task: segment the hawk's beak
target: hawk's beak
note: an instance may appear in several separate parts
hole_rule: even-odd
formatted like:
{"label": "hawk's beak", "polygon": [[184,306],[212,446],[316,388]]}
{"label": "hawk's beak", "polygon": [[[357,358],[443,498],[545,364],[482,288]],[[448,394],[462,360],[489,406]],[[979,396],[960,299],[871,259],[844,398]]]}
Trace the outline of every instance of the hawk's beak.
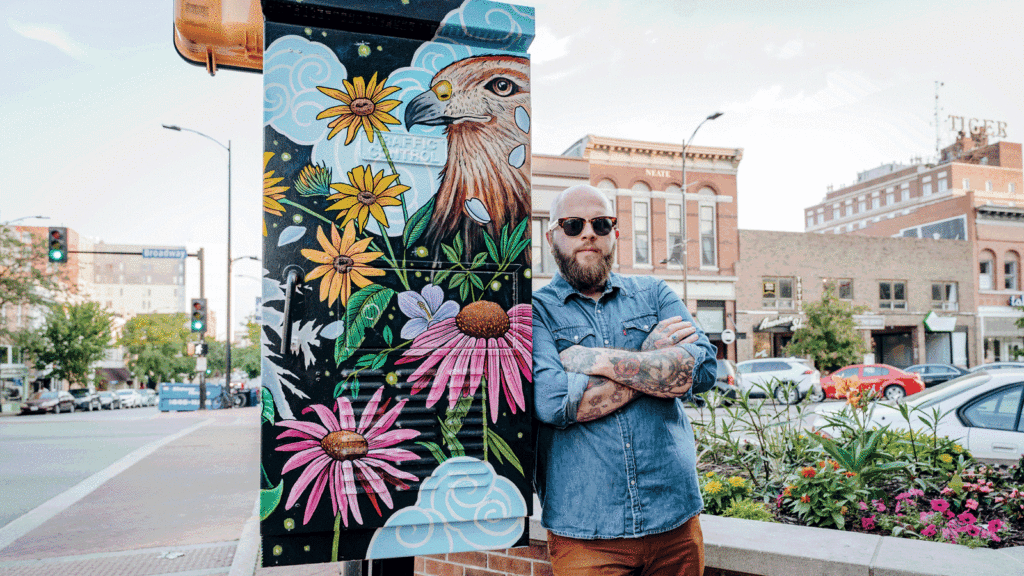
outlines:
{"label": "hawk's beak", "polygon": [[427,90],[409,101],[405,111],[404,120],[406,130],[417,124],[432,126],[446,125],[452,123],[453,119],[444,115],[445,105],[432,90]]}

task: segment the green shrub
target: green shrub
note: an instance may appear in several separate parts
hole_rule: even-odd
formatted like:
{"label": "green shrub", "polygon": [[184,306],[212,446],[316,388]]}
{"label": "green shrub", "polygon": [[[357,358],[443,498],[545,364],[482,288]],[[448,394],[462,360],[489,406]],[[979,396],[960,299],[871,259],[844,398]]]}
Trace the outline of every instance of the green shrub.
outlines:
{"label": "green shrub", "polygon": [[750,499],[740,499],[732,502],[722,515],[728,517],[767,522],[776,522],[772,513],[764,503],[754,501]]}
{"label": "green shrub", "polygon": [[794,513],[806,524],[811,526],[844,528],[846,523],[846,515],[855,508],[867,492],[860,488],[855,473],[844,470],[835,461],[827,460],[819,463],[817,467],[808,466],[800,469],[783,491],[781,499],[782,504]]}
{"label": "green shrub", "polygon": [[724,477],[714,472],[708,472],[701,480],[701,492],[705,505],[705,512],[709,514],[720,515],[736,500],[746,498],[751,492],[750,482],[739,476]]}

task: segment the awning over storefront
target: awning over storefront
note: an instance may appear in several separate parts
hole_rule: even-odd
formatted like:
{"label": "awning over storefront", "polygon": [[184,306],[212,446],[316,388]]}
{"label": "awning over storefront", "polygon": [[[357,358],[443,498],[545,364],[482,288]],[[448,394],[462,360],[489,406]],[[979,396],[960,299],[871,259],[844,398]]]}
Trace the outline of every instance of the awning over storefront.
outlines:
{"label": "awning over storefront", "polygon": [[956,325],[956,316],[941,316],[932,311],[930,311],[924,318],[923,323],[927,331],[932,332],[954,332]]}

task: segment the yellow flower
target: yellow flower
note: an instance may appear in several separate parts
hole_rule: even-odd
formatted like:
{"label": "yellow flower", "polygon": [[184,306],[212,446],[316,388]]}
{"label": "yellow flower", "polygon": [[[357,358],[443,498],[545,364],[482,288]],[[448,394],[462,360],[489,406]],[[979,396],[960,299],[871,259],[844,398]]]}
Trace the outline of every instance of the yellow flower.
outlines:
{"label": "yellow flower", "polygon": [[724,488],[723,484],[717,480],[712,480],[706,484],[704,488],[706,492],[713,495],[721,492]]}
{"label": "yellow flower", "polygon": [[960,445],[956,444],[954,444],[952,448],[953,451],[958,454],[963,452],[964,450]]}
{"label": "yellow flower", "polygon": [[947,454],[942,454],[938,456],[938,458],[941,462],[948,464],[952,462],[953,461],[953,457],[951,455]]}
{"label": "yellow flower", "polygon": [[402,203],[396,197],[408,190],[408,186],[395,183],[398,178],[397,173],[385,177],[382,169],[375,176],[370,165],[365,166],[357,166],[347,173],[351,184],[339,183],[330,185],[337,192],[327,198],[337,202],[327,207],[327,210],[339,210],[339,217],[344,214],[343,226],[353,219],[357,222],[359,231],[362,231],[370,215],[385,228],[389,225],[383,206],[398,206]]}
{"label": "yellow flower", "polygon": [[331,225],[331,237],[329,241],[320,226],[317,231],[317,238],[324,252],[303,248],[301,254],[310,260],[322,264],[306,275],[305,281],[308,282],[321,277],[319,296],[321,301],[327,300],[330,307],[340,298],[342,306],[347,305],[351,292],[352,282],[361,288],[373,283],[366,276],[383,276],[386,272],[366,265],[384,254],[380,252],[364,252],[372,238],[355,241],[355,227],[351,222],[346,227],[343,236],[339,236],[336,226]]}
{"label": "yellow flower", "polygon": [[[277,201],[284,197],[284,192],[288,190],[288,186],[274,186],[285,178],[281,177],[274,177],[274,171],[265,171],[270,160],[274,156],[274,152],[264,152],[264,157],[263,206],[264,212],[278,216],[282,215],[285,209],[285,207]],[[266,223],[264,219],[263,226],[263,236],[267,236]]]}
{"label": "yellow flower", "polygon": [[386,124],[400,124],[400,122],[388,113],[402,103],[398,100],[382,100],[387,96],[399,91],[398,87],[385,87],[386,78],[378,84],[375,72],[369,83],[365,83],[363,77],[357,77],[351,82],[343,80],[345,91],[319,86],[318,90],[330,97],[342,102],[342,105],[325,109],[316,116],[317,120],[337,116],[328,125],[331,129],[327,139],[333,138],[339,131],[347,128],[345,145],[350,144],[361,127],[369,142],[373,142],[374,128],[382,132],[390,131]]}
{"label": "yellow flower", "polygon": [[737,488],[745,486],[745,480],[741,477],[738,476],[728,477],[727,482],[733,487]]}
{"label": "yellow flower", "polygon": [[706,478],[710,478],[714,476],[716,472],[710,471],[705,474]]}

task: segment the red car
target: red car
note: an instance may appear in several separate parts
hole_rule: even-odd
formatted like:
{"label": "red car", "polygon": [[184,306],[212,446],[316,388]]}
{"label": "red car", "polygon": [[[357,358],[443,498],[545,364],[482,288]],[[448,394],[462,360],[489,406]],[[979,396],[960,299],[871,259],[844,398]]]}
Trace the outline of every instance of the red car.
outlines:
{"label": "red car", "polygon": [[895,401],[922,391],[925,387],[919,374],[905,372],[895,367],[883,364],[858,364],[845,367],[825,377],[820,380],[821,387],[827,398],[836,398],[834,379],[855,377],[859,383],[860,388],[871,388],[886,399]]}

